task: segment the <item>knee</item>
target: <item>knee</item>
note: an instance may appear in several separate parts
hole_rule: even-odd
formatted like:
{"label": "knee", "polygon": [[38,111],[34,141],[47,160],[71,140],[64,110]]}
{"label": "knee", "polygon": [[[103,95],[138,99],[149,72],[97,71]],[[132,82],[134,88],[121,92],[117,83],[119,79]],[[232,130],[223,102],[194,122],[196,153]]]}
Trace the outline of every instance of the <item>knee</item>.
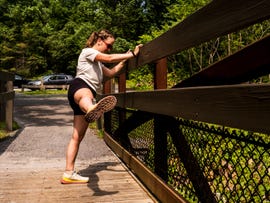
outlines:
{"label": "knee", "polygon": [[83,88],[79,90],[74,94],[74,99],[77,104],[81,103],[79,102],[84,102],[86,99],[87,103],[90,99],[90,102],[94,97],[92,93],[89,89]]}
{"label": "knee", "polygon": [[73,142],[77,144],[78,146],[80,144],[84,137],[84,135],[78,135],[80,134],[73,133],[72,138]]}

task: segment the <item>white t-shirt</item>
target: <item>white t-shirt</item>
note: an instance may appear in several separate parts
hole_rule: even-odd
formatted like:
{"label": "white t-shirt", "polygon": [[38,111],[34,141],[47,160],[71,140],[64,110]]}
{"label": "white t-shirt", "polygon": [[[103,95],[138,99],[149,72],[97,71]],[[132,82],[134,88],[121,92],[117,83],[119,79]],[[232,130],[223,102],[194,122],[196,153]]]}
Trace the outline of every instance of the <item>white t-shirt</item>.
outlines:
{"label": "white t-shirt", "polygon": [[79,56],[77,68],[76,78],[80,78],[85,81],[88,85],[96,91],[96,92],[101,90],[103,78],[103,74],[102,67],[104,66],[101,62],[97,61],[94,61],[98,53],[101,53],[97,50],[92,48],[84,48]]}

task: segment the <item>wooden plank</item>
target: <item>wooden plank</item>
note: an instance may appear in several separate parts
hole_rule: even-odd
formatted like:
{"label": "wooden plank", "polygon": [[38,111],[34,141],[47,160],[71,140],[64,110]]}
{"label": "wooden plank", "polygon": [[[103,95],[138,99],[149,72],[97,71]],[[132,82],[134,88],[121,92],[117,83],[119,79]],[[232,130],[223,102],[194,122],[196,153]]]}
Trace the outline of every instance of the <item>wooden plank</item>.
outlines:
{"label": "wooden plank", "polygon": [[145,166],[143,165],[141,161],[140,161],[126,150],[120,145],[112,138],[111,138],[109,134],[105,133],[104,136],[104,140],[120,158],[126,163],[128,167],[132,169],[136,175],[137,176],[142,180],[146,186],[161,202],[176,203],[185,203],[186,201],[183,197],[178,194],[174,189],[170,187],[162,180],[152,172]]}
{"label": "wooden plank", "polygon": [[253,24],[270,18],[270,0],[239,0],[235,1],[231,0],[215,0],[193,14],[164,34],[143,46],[141,50],[138,58],[130,60],[128,66],[130,70],[134,68],[157,60],[179,52],[215,38],[241,29]]}
{"label": "wooden plank", "polygon": [[[0,202],[69,202],[92,202],[90,203],[103,202],[111,203],[115,202],[136,203],[152,203],[157,202],[156,200],[151,198],[149,194],[144,190],[121,164],[115,162],[116,164],[105,169],[95,168],[97,169],[89,169],[84,172],[91,180],[89,184],[65,185],[60,184],[59,179],[63,171],[55,168],[41,169],[28,169],[23,166],[6,169],[2,164],[0,175],[1,175],[0,192]],[[18,163],[14,162],[13,164],[18,166]],[[106,167],[106,161],[103,166]],[[47,162],[43,160],[42,163]]]}
{"label": "wooden plank", "polygon": [[265,75],[270,73],[270,35],[266,37],[229,56],[205,69],[201,71],[187,79],[174,86],[175,88],[197,86],[216,85],[237,84],[245,82]]}
{"label": "wooden plank", "polygon": [[186,88],[167,90],[162,90],[139,92],[132,92],[124,94],[115,94],[118,100],[117,106],[123,108],[131,108],[153,113],[180,117],[200,121],[212,123],[243,129],[270,134],[270,122],[269,118],[270,112],[270,84],[263,85],[242,85],[220,86],[215,86],[195,88]]}

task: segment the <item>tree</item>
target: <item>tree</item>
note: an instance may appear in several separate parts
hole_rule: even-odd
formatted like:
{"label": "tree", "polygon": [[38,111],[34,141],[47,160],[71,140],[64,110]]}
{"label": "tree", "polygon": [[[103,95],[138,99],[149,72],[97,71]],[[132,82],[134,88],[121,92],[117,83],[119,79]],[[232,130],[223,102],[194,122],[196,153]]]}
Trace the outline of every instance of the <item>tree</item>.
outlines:
{"label": "tree", "polygon": [[[65,72],[74,75],[78,56],[86,40],[92,32],[103,28],[111,30],[117,38],[114,48],[114,52],[130,50],[138,43],[146,43],[162,34],[203,6],[211,0],[151,0],[147,1],[143,0],[33,0],[0,0],[0,70],[3,69],[30,77],[44,74],[47,72]],[[269,33],[269,20],[240,32],[231,34],[203,44],[197,47],[182,52],[174,56],[169,57],[169,74],[173,76],[169,81],[179,81],[186,78],[229,53],[232,53],[247,44]],[[137,75],[152,71],[147,65],[144,69],[138,70]]]}
{"label": "tree", "polygon": [[[152,23],[149,19],[149,13],[145,11],[145,1],[133,1],[117,0],[112,1],[104,0],[91,0],[87,1],[81,0],[34,0],[30,1],[22,0],[12,1],[0,0],[0,6],[1,12],[0,17],[1,21],[0,36],[1,40],[0,45],[0,61],[1,69],[4,69],[30,76],[39,75],[48,72],[65,72],[75,74],[75,69],[78,55],[86,40],[91,32],[104,28],[111,30],[115,35],[132,43],[125,43],[126,48],[133,48],[140,35],[144,34],[148,29]],[[117,43],[115,47],[122,49]]]}

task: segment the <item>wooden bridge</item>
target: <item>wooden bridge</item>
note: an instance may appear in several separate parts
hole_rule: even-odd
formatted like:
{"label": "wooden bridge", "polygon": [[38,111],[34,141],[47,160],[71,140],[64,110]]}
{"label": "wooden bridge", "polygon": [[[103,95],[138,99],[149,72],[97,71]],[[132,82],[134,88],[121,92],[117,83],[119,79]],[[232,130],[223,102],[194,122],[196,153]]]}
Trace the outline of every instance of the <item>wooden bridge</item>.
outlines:
{"label": "wooden bridge", "polygon": [[[269,139],[270,127],[270,84],[249,84],[250,81],[262,76],[267,76],[270,72],[270,39],[269,30],[263,38],[216,62],[177,84],[171,89],[167,89],[167,67],[169,57],[177,57],[177,54],[223,36],[229,35],[270,18],[270,0],[239,0],[235,1],[215,0],[193,14],[167,32],[143,46],[138,58],[129,61],[127,70],[131,71],[146,64],[155,65],[154,78],[154,91],[126,92],[125,79],[125,74],[118,76],[119,92],[114,94],[118,98],[117,108],[105,116],[106,142],[156,196],[162,202],[241,202],[270,202],[269,188],[270,182],[269,163],[270,147]],[[105,87],[105,93],[112,93],[109,81]]]}
{"label": "wooden bridge", "polygon": [[34,203],[41,202],[45,203],[68,202],[84,202],[95,203],[99,202],[116,203],[152,203],[157,202],[155,199],[136,178],[127,167],[125,167],[112,151],[106,145],[102,139],[98,137],[95,130],[89,129],[81,145],[76,164],[76,168],[78,172],[91,178],[89,184],[77,185],[61,185],[60,180],[65,168],[65,149],[70,138],[72,130],[73,115],[65,95],[58,97],[27,96],[16,93],[15,102],[15,120],[21,125],[21,129],[17,131],[10,137],[0,142],[0,202],[7,203]]}
{"label": "wooden bridge", "polygon": [[[247,82],[270,73],[270,38],[269,34],[251,44],[203,69],[189,78],[181,81],[172,88],[168,90],[166,74],[168,62],[167,58],[204,43],[240,30],[269,19],[270,0],[241,0],[235,1],[215,0],[193,14],[167,32],[145,45],[136,59],[130,60],[126,68],[129,72],[146,64],[155,64],[154,83],[155,90],[140,92],[126,92],[125,73],[118,76],[119,92],[113,94],[118,98],[117,107],[111,112],[105,114],[104,118],[105,140],[108,145],[144,185],[159,201],[171,203],[178,202],[262,202],[266,203],[270,201],[269,188],[270,176],[269,172],[270,164],[269,160],[270,150],[269,136],[270,130],[270,84],[251,84]],[[104,91],[104,95],[113,93],[111,82],[106,81]],[[123,201],[129,196],[127,191]]]}

